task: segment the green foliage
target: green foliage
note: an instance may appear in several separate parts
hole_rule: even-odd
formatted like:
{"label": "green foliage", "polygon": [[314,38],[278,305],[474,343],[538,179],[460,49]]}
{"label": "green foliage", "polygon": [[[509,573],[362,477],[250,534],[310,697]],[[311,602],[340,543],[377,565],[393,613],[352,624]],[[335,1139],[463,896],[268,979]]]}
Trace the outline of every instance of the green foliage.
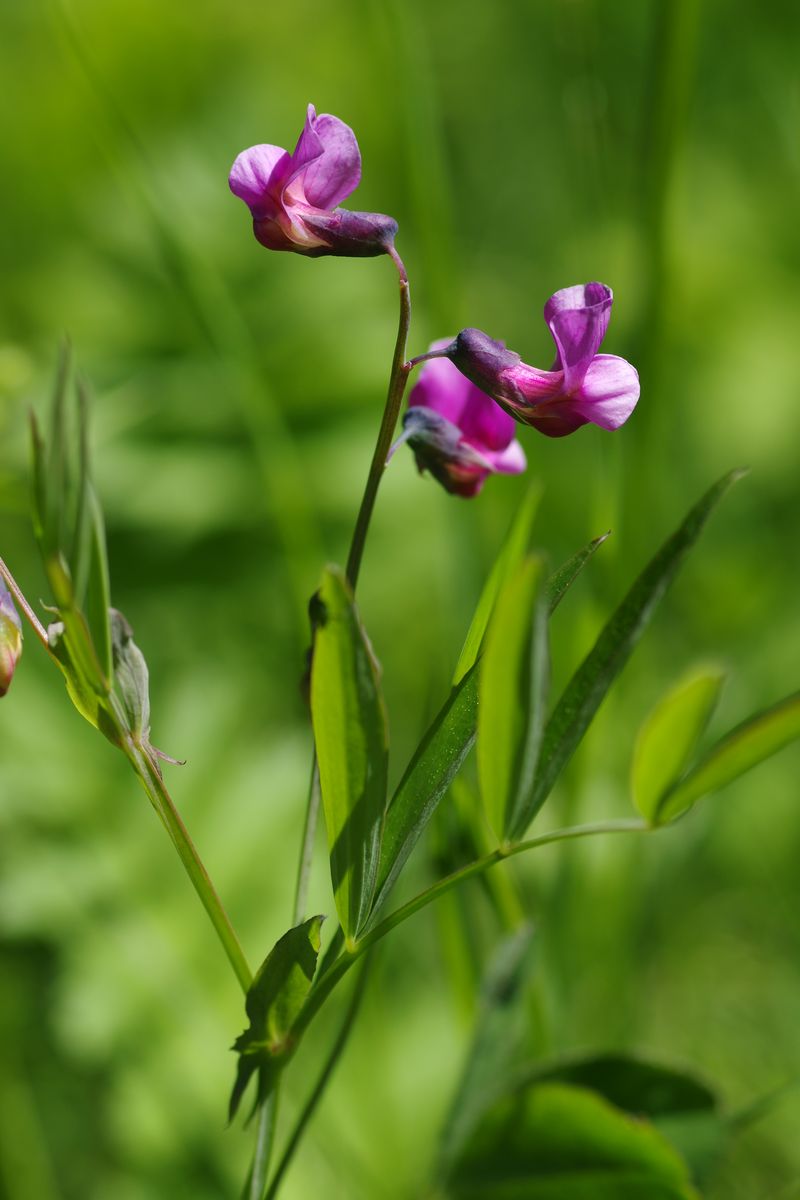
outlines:
{"label": "green foliage", "polygon": [[640,729],[634,750],[631,773],[631,787],[635,806],[651,824],[659,824],[661,806],[665,796],[684,772],[716,706],[725,675],[721,668],[710,666],[696,669],[667,692],[647,718]]}
{"label": "green foliage", "polygon": [[541,558],[527,557],[503,583],[491,616],[480,673],[477,754],[482,797],[489,821],[499,839],[505,842],[523,833],[531,817],[530,802],[544,724],[546,696],[549,681],[548,628],[549,605],[544,564]]}
{"label": "green foliage", "polygon": [[279,939],[258,971],[246,996],[245,1006],[250,1025],[236,1040],[233,1049],[239,1053],[236,1079],[229,1103],[229,1119],[233,1119],[249,1082],[255,1072],[260,1072],[256,1104],[264,1102],[293,1047],[291,1041],[292,1026],[300,1012],[311,987],[320,947],[320,931],[324,917],[318,915],[291,929]]}
{"label": "green foliage", "polygon": [[377,875],[381,829],[386,799],[388,755],[388,724],[379,682],[379,670],[343,572],[331,566],[325,572],[317,596],[311,684],[311,708],[337,913],[346,936],[356,937],[368,917]]}
{"label": "green foliage", "polygon": [[534,815],[545,801],[560,774],[584,736],[608,690],[627,661],[687,553],[696,541],[713,510],[742,472],[733,471],[722,478],[703,496],[641,574],[603,628],[594,646],[567,686],[546,726],[538,771],[530,807],[530,816]]}

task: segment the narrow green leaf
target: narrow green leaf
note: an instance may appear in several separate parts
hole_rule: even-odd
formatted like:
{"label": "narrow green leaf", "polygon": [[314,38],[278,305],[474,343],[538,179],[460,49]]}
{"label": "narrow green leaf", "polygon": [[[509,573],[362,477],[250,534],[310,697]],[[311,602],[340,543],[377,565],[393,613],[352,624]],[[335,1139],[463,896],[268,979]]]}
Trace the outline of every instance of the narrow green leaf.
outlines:
{"label": "narrow green leaf", "polygon": [[478,703],[477,669],[474,665],[452,692],[414,753],[389,805],[383,828],[376,888],[369,923],[374,919],[422,833],[459,770],[474,742]]}
{"label": "narrow green leaf", "polygon": [[85,597],[85,609],[90,632],[100,664],[107,678],[112,679],[112,656],[110,610],[110,583],[104,520],[101,508],[93,487],[88,482],[87,493],[89,524],[89,551],[88,574]]}
{"label": "narrow green leaf", "polygon": [[592,540],[584,547],[578,551],[551,575],[547,583],[547,592],[550,614],[556,609],[566,593],[591,558],[610,535],[610,531]]}
{"label": "narrow green leaf", "polygon": [[69,495],[72,483],[70,470],[67,422],[67,402],[71,371],[71,346],[65,341],[60,354],[52,402],[46,475],[47,481],[45,524],[45,536],[47,544],[47,553],[55,555],[64,549],[64,534],[69,506]]}
{"label": "narrow green leaf", "polygon": [[380,688],[379,671],[344,574],[338,567],[327,567],[319,590],[311,676],[311,707],[331,865],[332,879],[339,920],[347,937],[356,937],[367,919],[374,890],[380,849],[380,831],[385,808],[388,754],[387,718]]}
{"label": "narrow green leaf", "polygon": [[476,662],[496,599],[505,581],[513,574],[527,552],[529,546],[533,524],[541,496],[541,488],[534,484],[529,489],[516,513],[510,529],[483,588],[456,667],[453,683],[458,684]]}
{"label": "narrow green leaf", "polygon": [[690,511],[684,521],[661,548],[638,578],[602,630],[593,648],[571,679],[547,724],[530,809],[531,817],[539,810],[583,737],[611,685],[625,664],[687,553],[696,541],[711,514],[730,487],[744,472],[736,469],[718,481]]}
{"label": "narrow green leaf", "polygon": [[740,725],[714,746],[663,799],[656,814],[658,822],[669,821],[688,809],[700,798],[725,786],[793,741],[800,737],[800,692],[791,695],[770,708],[754,716]]}
{"label": "narrow green leaf", "polygon": [[47,487],[45,446],[35,414],[31,411],[30,420],[32,470],[32,511],[34,535],[42,553],[45,553],[45,528],[47,517]]}
{"label": "narrow green leaf", "polygon": [[668,691],[648,716],[640,729],[634,749],[631,773],[631,789],[635,806],[652,825],[660,821],[659,810],[663,797],[683,774],[715,708],[724,679],[724,670],[715,666],[699,667]]}
{"label": "narrow green leaf", "polygon": [[239,1055],[236,1079],[230,1100],[229,1119],[234,1117],[250,1078],[256,1071],[260,1071],[260,1086],[256,1104],[263,1103],[283,1064],[282,1060],[291,1052],[291,1029],[311,988],[320,947],[320,932],[324,916],[317,915],[290,930],[279,939],[257,973],[247,994],[245,1006],[250,1025],[235,1041],[233,1048]]}
{"label": "narrow green leaf", "polygon": [[504,582],[492,613],[480,669],[477,752],[478,773],[485,811],[496,835],[503,841],[522,835],[530,819],[530,800],[542,736],[549,671],[547,628],[549,607],[542,559],[528,556]]}
{"label": "narrow green leaf", "polygon": [[669,1200],[697,1200],[682,1160],[668,1142],[646,1121],[635,1119],[588,1090],[563,1084],[549,1083],[529,1087],[496,1103],[473,1134],[448,1183],[446,1194],[454,1200]]}

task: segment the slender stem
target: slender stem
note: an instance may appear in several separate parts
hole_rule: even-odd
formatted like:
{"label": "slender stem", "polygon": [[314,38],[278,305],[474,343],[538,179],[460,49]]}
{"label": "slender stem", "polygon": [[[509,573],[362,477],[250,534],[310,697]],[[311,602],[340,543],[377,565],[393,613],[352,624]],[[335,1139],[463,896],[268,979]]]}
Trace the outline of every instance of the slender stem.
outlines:
{"label": "slender stem", "polygon": [[349,1038],[363,998],[371,958],[367,956],[355,985],[343,1022],[318,1078],[296,1122],[266,1194],[263,1200],[274,1200],[282,1180],[290,1164],[305,1130],[321,1099]]}
{"label": "slender stem", "polygon": [[403,262],[393,247],[389,252],[398,270],[400,285],[400,317],[385,406],[365,489],[353,533],[347,564],[346,573],[351,586],[355,589],[358,577],[367,534],[379,486],[386,464],[410,368],[404,360],[411,313],[408,278]]}
{"label": "slender stem", "polygon": [[304,921],[313,855],[314,844],[319,813],[320,795],[318,762],[314,751],[311,774],[296,883],[293,916],[293,925],[297,925]]}
{"label": "slender stem", "polygon": [[245,1189],[244,1200],[261,1200],[266,1186],[269,1164],[274,1138],[277,1114],[278,1093],[275,1088],[260,1107],[258,1117],[256,1145],[250,1173]]}
{"label": "slender stem", "polygon": [[124,744],[124,750],[147,794],[167,830],[190,880],[213,925],[225,953],[244,993],[250,988],[253,976],[237,936],[187,830],[170,796],[157,768],[143,748],[132,740]]}
{"label": "slender stem", "polygon": [[36,635],[45,648],[49,651],[49,644],[46,630],[33,611],[4,561],[0,557],[0,574],[18,605],[30,623]]}
{"label": "slender stem", "polygon": [[345,950],[328,972],[311,991],[293,1031],[296,1038],[305,1030],[341,979],[355,962],[393,929],[454,887],[466,880],[485,871],[512,856],[553,843],[604,834],[648,832],[651,828],[646,822],[634,819],[608,821],[553,830],[546,834],[506,847],[501,847],[463,867],[433,885],[396,910],[368,932],[350,948]]}

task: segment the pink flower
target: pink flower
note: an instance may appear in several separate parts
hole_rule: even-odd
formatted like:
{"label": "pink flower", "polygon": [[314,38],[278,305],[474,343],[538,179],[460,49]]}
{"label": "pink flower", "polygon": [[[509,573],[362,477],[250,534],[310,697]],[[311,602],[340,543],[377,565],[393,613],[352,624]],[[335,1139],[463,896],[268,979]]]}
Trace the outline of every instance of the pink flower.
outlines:
{"label": "pink flower", "polygon": [[597,281],[563,289],[552,295],[545,306],[544,316],[556,346],[556,358],[551,370],[542,370],[522,362],[520,356],[478,329],[465,329],[442,353],[467,377],[519,421],[555,438],[571,433],[588,421],[608,430],[618,429],[630,416],[641,393],[636,368],[619,356],[597,353],[608,327],[613,297],[611,289]]}
{"label": "pink flower", "polygon": [[[423,366],[409,397],[409,406],[403,420],[404,433],[399,441],[409,441],[420,471],[428,470],[448,492],[467,497],[476,496],[491,473],[517,474],[526,469],[526,459],[522,447],[514,438],[515,422],[483,391],[462,374],[445,358],[434,358]],[[434,342],[430,350],[437,351],[449,346],[448,341]]]}
{"label": "pink flower", "polygon": [[361,175],[361,158],[354,132],[339,119],[329,114],[317,115],[313,105],[309,105],[305,125],[293,153],[269,144],[256,145],[238,155],[230,172],[229,185],[233,193],[247,204],[252,214],[255,236],[267,249],[297,252],[309,256],[335,255],[372,256],[387,252],[392,247],[398,224],[391,218],[381,214],[353,212],[336,207],[358,186]]}
{"label": "pink flower", "polygon": [[22,653],[22,636],[20,619],[10,595],[0,579],[0,697],[4,696],[9,689],[17,663]]}

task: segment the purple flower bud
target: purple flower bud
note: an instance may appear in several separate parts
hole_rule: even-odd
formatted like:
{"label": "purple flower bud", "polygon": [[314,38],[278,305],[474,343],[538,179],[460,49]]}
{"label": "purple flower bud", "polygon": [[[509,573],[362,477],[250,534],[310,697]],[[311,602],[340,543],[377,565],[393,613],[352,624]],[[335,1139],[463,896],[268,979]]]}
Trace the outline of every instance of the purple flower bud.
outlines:
{"label": "purple flower bud", "polygon": [[[453,367],[446,357],[438,357],[425,363],[409,396],[409,406],[403,420],[404,433],[401,440],[409,441],[420,471],[428,470],[448,492],[465,497],[476,496],[491,473],[515,474],[526,470],[526,458],[521,446],[514,438],[515,422],[487,394]],[[431,351],[447,349],[451,344],[446,340],[432,343]]]}
{"label": "purple flower bud", "polygon": [[607,329],[613,297],[611,289],[598,282],[565,288],[550,297],[543,312],[557,350],[552,370],[541,370],[522,362],[519,356],[477,329],[466,329],[446,348],[447,356],[468,379],[484,390],[515,419],[553,437],[565,436],[588,422],[610,430],[619,428],[630,416],[640,395],[638,374],[632,365],[618,356],[597,353]]}
{"label": "purple flower bud", "polygon": [[10,686],[16,666],[22,652],[22,635],[20,619],[9,593],[0,580],[0,698],[6,694]]}
{"label": "purple flower bud", "polygon": [[398,224],[391,218],[382,214],[350,212],[337,207],[358,185],[361,175],[361,158],[354,132],[339,119],[329,114],[317,115],[313,105],[309,105],[305,125],[293,153],[267,144],[250,147],[237,157],[230,172],[229,187],[251,210],[256,238],[268,249],[290,251],[313,257],[325,255],[373,256],[385,253],[393,244]]}

